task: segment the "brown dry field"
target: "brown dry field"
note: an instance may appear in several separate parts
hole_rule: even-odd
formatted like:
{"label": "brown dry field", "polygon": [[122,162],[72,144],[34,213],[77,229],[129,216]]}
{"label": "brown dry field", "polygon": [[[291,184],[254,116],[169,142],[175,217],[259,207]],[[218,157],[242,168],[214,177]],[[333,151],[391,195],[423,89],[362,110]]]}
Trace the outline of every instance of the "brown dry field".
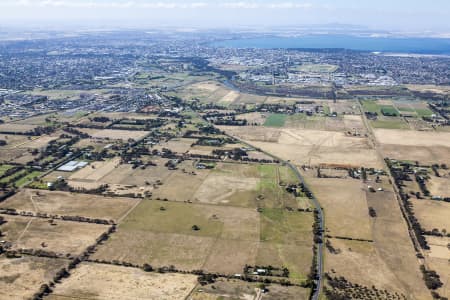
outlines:
{"label": "brown dry field", "polygon": [[100,139],[121,140],[126,141],[129,139],[139,140],[147,136],[149,133],[148,131],[144,131],[122,130],[105,129],[97,130],[99,129],[80,128],[79,130],[88,134],[94,138]]}
{"label": "brown dry field", "polygon": [[[185,270],[201,269],[213,272],[220,272],[230,274],[241,273],[245,264],[255,265],[257,263],[264,264],[271,263],[277,266],[288,266],[295,278],[300,280],[305,278],[312,260],[312,236],[311,232],[312,214],[289,213],[278,223],[274,223],[269,219],[261,219],[255,209],[223,206],[156,201],[146,201],[142,202],[119,226],[118,231],[93,255],[93,259],[121,260],[139,264],[149,263],[155,267],[173,265],[180,269]],[[194,231],[190,229],[193,224],[199,225],[200,231]],[[165,207],[164,211],[160,211],[160,207]],[[302,255],[297,254],[302,251]]]}
{"label": "brown dry field", "polygon": [[372,229],[374,244],[377,253],[391,271],[396,276],[398,287],[403,289],[405,294],[412,299],[429,299],[429,293],[424,284],[412,243],[409,237],[407,226],[402,216],[398,202],[395,198],[392,187],[388,183],[383,176],[383,187],[386,192],[375,192],[377,193],[366,192],[366,196],[368,205],[374,208],[377,213],[377,217],[372,220]]}
{"label": "brown dry field", "polygon": [[262,125],[266,121],[267,115],[259,112],[252,112],[254,113],[249,113],[243,114],[236,116],[236,119],[241,120],[247,120],[248,123],[254,125],[252,124]]}
{"label": "brown dry field", "polygon": [[447,245],[450,243],[450,238],[446,237],[427,236],[426,238],[429,245],[431,249],[426,253],[426,260],[429,266],[429,268],[437,272],[440,276],[443,286],[436,291],[443,297],[450,297],[450,250]]}
{"label": "brown dry field", "polygon": [[450,86],[446,86],[430,85],[404,85],[409,89],[415,91],[419,91],[423,92],[425,91],[429,91],[441,94],[446,94],[450,93]]}
{"label": "brown dry field", "polygon": [[286,160],[289,160],[299,165],[317,165],[322,163],[335,164],[344,164],[348,165],[381,168],[382,164],[379,160],[375,150],[369,145],[368,139],[356,137],[348,137],[342,132],[337,132],[317,130],[286,129],[279,129],[256,127],[234,127],[220,126],[220,128],[254,146]]}
{"label": "brown dry field", "polygon": [[[95,152],[96,151],[100,151],[104,149],[106,145],[114,144],[114,141],[99,140],[87,138],[88,139],[82,139],[74,145],[74,147],[79,148],[84,148],[90,146],[94,147]],[[120,140],[119,142],[116,143],[120,143]]]}
{"label": "brown dry field", "polygon": [[450,249],[447,247],[450,242],[450,238],[446,237],[441,237],[427,236],[426,238],[431,249],[430,251],[427,251],[427,255],[426,259],[429,266],[429,268],[437,272],[440,276],[443,286],[437,290],[440,295],[444,297],[450,297]]}
{"label": "brown dry field", "polygon": [[0,134],[0,140],[3,140],[7,142],[7,145],[3,146],[0,147],[1,152],[2,151],[5,149],[9,149],[18,147],[19,145],[23,145],[30,142],[30,138],[29,140],[28,137],[23,135],[14,135],[4,134]]}
{"label": "brown dry field", "polygon": [[0,148],[0,161],[3,162],[8,162],[12,161],[25,164],[26,163],[33,160],[35,158],[25,149],[5,149],[1,147]]}
{"label": "brown dry field", "polygon": [[90,182],[94,182],[99,181],[110,173],[119,166],[120,162],[120,157],[117,157],[110,160],[94,162],[79,170],[72,174],[69,178],[69,180],[78,180]]}
{"label": "brown dry field", "polygon": [[[164,199],[166,198],[173,201],[184,201],[193,200],[193,196],[195,192],[200,186],[207,177],[211,170],[197,170],[192,166],[192,162],[188,161],[184,161],[181,165],[178,166],[179,170],[169,171],[167,176],[162,179],[164,185],[156,187],[158,188],[153,191],[153,198],[157,199],[158,198]],[[196,175],[192,175],[191,172],[195,172]],[[186,173],[181,170],[185,169]]]}
{"label": "brown dry field", "polygon": [[[259,207],[266,207],[270,208],[287,206],[295,208],[299,207],[299,204],[292,195],[285,192],[283,187],[279,186],[280,181],[287,183],[295,183],[297,179],[283,167],[279,167],[275,165],[265,166],[269,170],[267,174],[259,170],[258,165],[250,164],[218,163],[213,170],[195,170],[189,161],[184,161],[181,168],[175,171],[171,171],[170,176],[163,180],[164,184],[153,190],[153,199],[168,199],[174,201],[191,201],[195,203],[200,203],[237,206],[254,208]],[[188,174],[193,171],[197,174],[195,175]],[[183,173],[181,169],[185,169],[187,173]],[[260,195],[264,197],[260,199],[256,199]]]}
{"label": "brown dry field", "polygon": [[427,200],[418,200],[413,198],[411,200],[413,204],[415,215],[418,219],[421,225],[427,230],[431,230],[435,228],[440,230],[445,229],[450,233],[450,203],[445,202],[441,201]]}
{"label": "brown dry field", "polygon": [[425,164],[433,164],[437,162],[445,163],[450,166],[450,147],[436,146],[412,146],[394,145],[382,144],[380,148],[384,156],[392,159],[405,160],[418,161]]}
{"label": "brown dry field", "polygon": [[0,256],[0,290],[1,292],[0,299],[31,299],[33,295],[37,292],[42,284],[47,283],[51,280],[57,272],[68,264],[68,261],[60,259],[53,259],[25,256],[21,258],[9,259]]}
{"label": "brown dry field", "polygon": [[440,174],[441,172],[441,177],[437,177],[433,175],[430,175],[430,180],[428,181],[427,186],[430,191],[431,195],[436,196],[446,197],[450,197],[450,178],[448,175],[444,175],[447,177],[443,177],[443,174],[445,174],[444,170],[439,170]]}
{"label": "brown dry field", "polygon": [[232,103],[236,101],[240,96],[240,93],[239,93],[235,91],[231,91],[228,93],[223,97],[219,100],[219,103]]}
{"label": "brown dry field", "polygon": [[[427,251],[427,255],[429,258],[433,258],[446,260],[447,263],[450,264],[449,259],[450,261],[450,250],[448,246],[450,242],[450,237],[449,237],[448,237],[426,236],[426,239],[431,249]],[[443,274],[441,275],[445,275],[447,274]]]}
{"label": "brown dry field", "polygon": [[42,148],[47,146],[49,142],[57,139],[62,132],[58,132],[51,135],[46,135],[39,137],[32,137],[30,138],[26,136],[20,135],[3,135],[5,134],[0,135],[0,139],[5,140],[8,144],[5,146],[0,147],[0,149],[14,149],[18,148],[23,149],[37,149]]}
{"label": "brown dry field", "polygon": [[[8,223],[2,226],[2,230],[5,230],[7,240],[12,242],[14,249],[21,248],[44,249],[48,251],[54,251],[58,253],[77,255],[81,254],[88,246],[92,245],[99,236],[107,230],[107,226],[93,224],[72,222],[57,220],[55,222],[55,226],[50,225],[46,219],[42,219],[23,217],[8,217]],[[44,242],[46,247],[41,246]],[[12,228],[10,233],[8,228]]]}
{"label": "brown dry field", "polygon": [[339,236],[366,239],[372,239],[372,233],[365,190],[364,191],[362,181],[351,179],[317,178],[308,178],[307,181],[310,187],[315,193],[316,196],[323,207],[325,213],[327,233],[333,236]]}
{"label": "brown dry field", "polygon": [[170,149],[174,152],[179,153],[185,153],[190,149],[192,144],[196,142],[196,139],[188,138],[175,138],[167,142],[163,142],[158,145],[155,146],[151,149],[156,149],[160,151],[164,148]]}
{"label": "brown dry field", "polygon": [[[258,284],[254,283],[244,282],[236,280],[222,279],[218,279],[214,284],[210,284],[196,288],[194,293],[192,293],[189,299],[193,300],[254,300],[257,293]],[[299,287],[285,287],[278,285],[268,285],[269,292],[263,295],[262,299],[269,299],[286,300],[291,299],[304,300],[308,299],[310,290]]]}
{"label": "brown dry field", "polygon": [[405,146],[412,146],[433,147],[438,146],[450,148],[450,132],[427,132],[408,130],[382,129],[374,129],[375,135],[380,144],[398,145]]}
{"label": "brown dry field", "polygon": [[[424,284],[415,253],[408,235],[407,227],[401,215],[400,208],[386,177],[382,177],[382,183],[378,184],[371,182],[364,184],[360,181],[349,179],[320,179],[309,176],[306,180],[324,208],[326,224],[329,234],[333,236],[338,235],[371,239],[375,242],[348,241],[334,238],[330,239],[331,245],[335,248],[340,250],[340,254],[333,254],[326,250],[325,271],[336,276],[343,276],[352,282],[370,287],[374,285],[378,288],[386,289],[392,292],[400,292],[406,295],[408,299],[429,299],[429,293]],[[383,187],[385,191],[373,193],[366,191],[369,184],[376,188]],[[370,218],[368,211],[369,205],[377,211],[377,218]]]}
{"label": "brown dry field", "polygon": [[361,116],[357,115],[345,115],[344,118],[344,122],[346,130],[356,130],[359,132],[365,132],[366,130],[363,122]]}
{"label": "brown dry field", "polygon": [[[111,160],[91,163],[91,164],[71,175],[68,182],[72,187],[96,188],[102,184],[106,184],[110,185],[109,190],[119,194],[135,193],[140,194],[146,191],[151,193],[155,187],[151,186],[158,180],[165,182],[168,177],[177,172],[181,173],[182,170],[172,171],[163,165],[169,160],[162,158],[156,158],[151,160],[158,166],[148,166],[144,169],[139,168],[133,169],[131,164],[120,164],[120,158],[115,158]],[[180,167],[184,165],[188,163],[183,163]]]}
{"label": "brown dry field", "polygon": [[97,218],[109,220],[118,220],[126,213],[135,206],[138,200],[129,198],[114,198],[84,194],[78,194],[66,192],[34,190],[24,189],[0,204],[0,208],[14,208],[20,211],[37,212],[70,216],[80,216],[92,218]]}
{"label": "brown dry field", "polygon": [[138,269],[107,265],[87,263],[83,263],[74,270],[69,278],[62,281],[62,283],[57,285],[54,291],[47,299],[54,300],[79,299],[100,300],[115,299],[119,300],[128,299],[185,299],[197,284],[197,277],[193,275],[177,274],[168,274],[148,273]]}
{"label": "brown dry field", "polygon": [[448,259],[436,258],[427,258],[427,262],[428,262],[430,268],[438,273],[441,277],[441,281],[443,282],[443,286],[436,291],[443,297],[450,297],[450,263]]}
{"label": "brown dry field", "polygon": [[22,124],[12,123],[3,123],[5,124],[0,124],[0,131],[16,132],[19,133],[26,132],[38,127],[39,126],[33,125]]}

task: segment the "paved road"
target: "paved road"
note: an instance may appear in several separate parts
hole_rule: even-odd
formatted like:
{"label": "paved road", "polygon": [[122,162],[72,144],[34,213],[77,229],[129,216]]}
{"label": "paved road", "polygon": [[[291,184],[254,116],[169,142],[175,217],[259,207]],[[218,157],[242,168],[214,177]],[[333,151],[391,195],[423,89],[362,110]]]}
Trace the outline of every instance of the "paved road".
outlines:
{"label": "paved road", "polygon": [[[323,286],[323,243],[315,245],[317,246],[317,251],[316,255],[317,259],[316,263],[316,267],[318,278],[316,282],[317,287],[315,292],[310,299],[314,300],[318,300]],[[269,156],[273,159],[281,162],[287,165],[295,174],[300,182],[307,188],[312,192],[309,188],[300,172],[299,172],[298,168],[289,161],[286,161],[270,153],[268,153],[260,149],[260,151]],[[325,227],[324,222],[324,218],[322,209],[316,197],[312,193],[312,197],[311,199],[316,209],[319,213],[319,218],[321,237],[322,241],[324,241],[324,229]],[[230,137],[240,141],[243,144],[248,146],[252,148],[257,148],[252,145],[232,135],[226,134]]]}

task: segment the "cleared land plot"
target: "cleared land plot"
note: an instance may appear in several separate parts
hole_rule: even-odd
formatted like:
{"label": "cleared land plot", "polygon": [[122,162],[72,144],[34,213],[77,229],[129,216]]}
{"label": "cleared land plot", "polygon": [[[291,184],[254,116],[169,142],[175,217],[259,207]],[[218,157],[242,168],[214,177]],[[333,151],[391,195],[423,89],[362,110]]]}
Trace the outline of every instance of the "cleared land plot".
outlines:
{"label": "cleared land plot", "polygon": [[21,258],[9,259],[0,256],[0,281],[1,299],[31,299],[33,295],[37,292],[42,284],[47,283],[55,276],[58,271],[67,265],[68,261],[60,259],[53,259],[34,257],[25,256]]}
{"label": "cleared land plot", "polygon": [[[257,283],[252,283],[226,279],[218,279],[215,283],[206,285],[199,288],[192,294],[191,293],[192,300],[223,300],[240,299],[244,300],[251,299],[255,299],[257,293],[258,285]],[[308,299],[310,289],[298,287],[285,287],[278,285],[267,285],[269,292],[264,294],[263,298],[271,299],[284,300],[293,299],[304,300]]]}
{"label": "cleared land plot", "polygon": [[[384,186],[385,191],[373,193],[367,191],[366,196],[369,206],[374,208],[378,216],[372,222],[372,228],[374,245],[380,258],[384,261],[385,265],[396,275],[398,288],[402,288],[405,295],[409,298],[425,299],[429,298],[429,293],[424,284],[415,253],[410,239],[408,235],[408,230],[405,222],[402,217],[398,202],[396,199],[391,186],[386,182]],[[383,276],[382,272],[379,276]]]}
{"label": "cleared land plot", "polygon": [[332,73],[336,71],[339,67],[340,66],[328,64],[304,64],[292,68],[296,71],[307,73]]}
{"label": "cleared land plot", "polygon": [[[256,211],[249,209],[156,201],[143,201],[124,221],[119,227],[118,231],[94,256],[98,258],[118,259],[142,264],[146,262],[156,266],[173,265],[181,269],[192,269],[207,268],[207,260],[210,254],[215,251],[227,251],[227,249],[213,249],[218,240],[231,240],[239,244],[241,240],[245,246],[250,242],[259,242],[259,228],[258,215]],[[237,253],[231,250],[216,259],[223,259],[229,257],[235,257],[234,265],[224,264],[219,268],[223,270],[233,269],[234,272],[241,272],[250,254],[246,251]],[[201,229],[196,231],[191,228],[195,224]]]}
{"label": "cleared land plot", "polygon": [[282,127],[284,126],[286,121],[287,115],[281,114],[271,114],[266,120],[264,124],[264,126],[269,127]]}
{"label": "cleared land plot", "polygon": [[197,283],[197,277],[192,275],[176,274],[168,274],[148,273],[138,269],[107,265],[83,263],[74,270],[69,278],[58,284],[55,290],[48,298],[52,300],[79,299],[99,300],[114,299],[120,300],[125,299],[185,299]]}
{"label": "cleared land plot", "polygon": [[450,147],[450,133],[444,132],[430,132],[394,130],[376,129],[375,134],[377,139],[381,144],[385,144],[407,146],[420,146],[431,147],[435,146]]}
{"label": "cleared land plot", "polygon": [[289,183],[296,183],[295,176],[286,167],[282,167],[275,165],[250,165],[228,164],[224,163],[218,164],[214,170],[212,170],[193,195],[192,200],[204,203],[227,205],[240,206],[255,208],[257,207],[262,208],[281,208],[288,207],[297,208],[298,204],[294,196],[288,194],[280,184],[280,182]]}
{"label": "cleared land plot", "polygon": [[[450,257],[450,247],[449,249],[448,245],[450,242],[450,237],[449,237],[448,237],[426,236],[426,239],[431,249],[427,252],[427,253],[430,258],[434,258],[443,259],[447,260],[447,264]],[[444,275],[446,274],[441,274]]]}
{"label": "cleared land plot", "polygon": [[[7,144],[3,146],[0,146],[0,148],[3,152],[4,149],[13,149],[26,144],[30,142],[33,138],[24,135],[3,134],[2,134],[0,134],[0,140],[4,140]],[[35,137],[34,137],[35,140],[37,138]]]}
{"label": "cleared land plot", "polygon": [[322,163],[372,167],[381,168],[381,164],[375,151],[370,147],[367,138],[345,136],[344,132],[339,132],[316,130],[305,130],[288,128],[284,129],[267,129],[255,127],[248,127],[236,128],[224,126],[220,128],[226,131],[230,134],[242,139],[252,145],[286,160],[290,160],[299,165],[316,165]]}
{"label": "cleared land plot", "polygon": [[114,198],[84,194],[78,194],[65,192],[34,190],[25,189],[0,204],[0,208],[13,208],[19,211],[37,212],[70,216],[80,216],[92,218],[97,218],[109,220],[117,220],[121,217],[137,203],[137,199],[121,198],[116,197]]}
{"label": "cleared land plot", "polygon": [[[88,246],[92,245],[99,236],[108,229],[106,226],[94,224],[82,223],[63,221],[55,221],[53,226],[46,219],[42,219],[23,217],[8,218],[8,225],[12,227],[14,231],[11,235],[6,231],[9,241],[13,243],[13,248],[42,249],[59,253],[77,255],[83,252]],[[28,221],[23,231],[17,236],[15,236],[18,232],[17,228],[23,227],[24,220]],[[14,224],[18,221],[18,225]]]}
{"label": "cleared land plot", "polygon": [[147,136],[150,133],[147,131],[142,131],[124,130],[102,129],[100,130],[96,129],[92,129],[80,128],[79,130],[88,134],[93,138],[100,139],[119,140],[128,141],[129,139],[138,140],[139,140]]}
{"label": "cleared land plot", "polygon": [[[178,268],[184,270],[204,269],[212,272],[221,272],[229,274],[242,273],[245,264],[254,265],[259,261],[262,265],[268,256],[263,250],[273,244],[270,258],[272,262],[292,267],[293,273],[302,279],[307,274],[311,261],[311,256],[296,258],[298,252],[293,250],[311,249],[312,243],[312,235],[311,231],[312,219],[312,214],[294,212],[290,213],[285,212],[281,209],[272,213],[260,220],[260,215],[254,209],[209,205],[156,201],[143,201],[119,226],[118,232],[114,234],[110,240],[100,247],[94,258],[112,260],[116,259],[140,264],[149,263],[155,266],[164,266],[173,265]],[[196,231],[191,228],[195,224],[201,229]],[[269,245],[264,247],[259,245]]]}
{"label": "cleared land plot", "polygon": [[154,149],[161,150],[164,148],[169,149],[174,152],[179,153],[185,153],[190,150],[192,144],[196,142],[196,139],[186,138],[177,138],[175,139],[171,139],[170,141],[162,143],[152,148]]}
{"label": "cleared land plot", "polygon": [[22,133],[28,132],[33,130],[39,126],[23,124],[9,123],[3,123],[5,124],[0,124],[0,130],[1,132]]}
{"label": "cleared land plot", "polygon": [[[329,241],[332,247],[338,251],[338,254],[333,254],[326,252],[327,259],[325,261],[325,271],[336,276],[343,276],[353,283],[356,283],[370,287],[373,285],[377,288],[382,289],[386,289],[390,292],[406,293],[402,284],[398,280],[392,266],[388,265],[379,254],[376,247],[373,243],[335,239],[330,239]],[[334,275],[332,270],[336,272]]]}
{"label": "cleared land plot", "polygon": [[413,198],[411,200],[413,204],[414,208],[415,215],[418,219],[421,225],[427,230],[432,230],[435,228],[440,230],[445,229],[450,233],[450,203],[445,202],[441,201],[427,200],[418,200]]}
{"label": "cleared land plot", "polygon": [[[331,246],[337,250],[337,254],[326,250],[325,271],[337,276],[343,276],[351,282],[367,286],[386,289],[391,292],[403,293],[409,299],[429,299],[429,293],[424,284],[415,253],[408,235],[407,227],[402,218],[399,207],[391,188],[385,185],[386,192],[366,193],[367,205],[374,208],[377,214],[377,218],[370,218],[370,227],[374,242],[349,241],[334,238],[330,239]],[[329,227],[329,212],[325,209],[325,215]],[[314,192],[321,192],[316,188]]]}
{"label": "cleared land plot", "polygon": [[381,149],[385,157],[388,157],[392,159],[403,160],[418,161],[425,164],[433,164],[437,162],[445,163],[450,166],[450,147],[438,146],[406,146],[391,144],[382,144]]}
{"label": "cleared land plot", "polygon": [[431,257],[427,257],[427,261],[431,269],[437,272],[440,276],[443,283],[443,286],[439,289],[436,291],[443,297],[450,297],[450,264],[448,260],[448,259],[437,258]]}
{"label": "cleared land plot", "polygon": [[81,169],[73,174],[68,178],[71,180],[82,180],[94,182],[100,180],[111,172],[120,165],[120,158],[119,157],[110,160],[94,162]]}
{"label": "cleared land plot", "polygon": [[249,113],[243,114],[236,116],[236,119],[241,120],[247,120],[247,123],[251,125],[261,125],[265,123],[268,115],[257,112],[252,112],[254,113]]}
{"label": "cleared land plot", "polygon": [[171,174],[182,171],[172,171],[163,165],[169,160],[161,158],[156,158],[151,160],[158,166],[148,166],[144,168],[137,168],[133,169],[133,166],[129,164],[120,164],[120,158],[115,158],[111,160],[98,162],[94,162],[70,176],[68,181],[71,186],[85,188],[96,188],[103,184],[111,185],[109,190],[115,193],[121,194],[149,192],[153,190],[153,186],[158,180],[165,181]]}
{"label": "cleared land plot", "polygon": [[366,198],[366,194],[360,181],[351,179],[317,178],[307,178],[308,183],[324,208],[327,224],[328,233],[333,236],[337,236],[364,239],[372,239],[370,220],[368,213],[368,207]]}
{"label": "cleared land plot", "polygon": [[[430,175],[430,179],[427,184],[428,189],[429,188],[431,195],[436,196],[446,197],[450,197],[450,178],[448,177],[437,177],[433,175]],[[440,172],[444,173],[442,169]]]}
{"label": "cleared land plot", "polygon": [[410,129],[409,125],[405,122],[403,118],[391,117],[385,117],[385,118],[373,121],[370,121],[370,125],[374,128],[381,129]]}

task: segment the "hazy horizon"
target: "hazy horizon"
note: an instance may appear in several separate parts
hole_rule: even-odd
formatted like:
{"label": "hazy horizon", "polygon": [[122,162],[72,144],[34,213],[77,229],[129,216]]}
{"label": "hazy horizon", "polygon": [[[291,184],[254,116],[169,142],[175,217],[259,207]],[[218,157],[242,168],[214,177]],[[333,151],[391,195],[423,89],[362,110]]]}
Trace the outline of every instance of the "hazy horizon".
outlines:
{"label": "hazy horizon", "polygon": [[325,0],[285,1],[268,0],[252,1],[209,1],[203,0],[187,1],[115,0],[24,0],[15,1],[5,0],[0,2],[1,17],[0,26],[33,27],[49,28],[60,27],[132,28],[141,27],[182,27],[205,28],[230,28],[241,27],[266,28],[278,26],[304,26],[334,24],[348,24],[364,27],[369,30],[413,32],[436,34],[450,34],[450,1],[438,0],[430,4],[423,1],[391,1],[383,0],[368,3],[352,0],[329,1]]}

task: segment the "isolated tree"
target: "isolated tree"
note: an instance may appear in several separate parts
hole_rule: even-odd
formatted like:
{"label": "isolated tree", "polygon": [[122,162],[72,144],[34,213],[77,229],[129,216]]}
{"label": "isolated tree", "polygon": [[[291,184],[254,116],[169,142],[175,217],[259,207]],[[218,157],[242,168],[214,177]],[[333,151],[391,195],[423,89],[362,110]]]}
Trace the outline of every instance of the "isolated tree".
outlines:
{"label": "isolated tree", "polygon": [[143,270],[146,272],[151,272],[153,271],[153,267],[150,265],[146,263],[143,265]]}
{"label": "isolated tree", "polygon": [[192,228],[192,230],[197,231],[201,230],[199,229],[201,228],[196,225],[193,225]]}
{"label": "isolated tree", "polygon": [[361,177],[365,183],[367,180],[367,173],[365,168],[363,168],[365,167],[361,168]]}

